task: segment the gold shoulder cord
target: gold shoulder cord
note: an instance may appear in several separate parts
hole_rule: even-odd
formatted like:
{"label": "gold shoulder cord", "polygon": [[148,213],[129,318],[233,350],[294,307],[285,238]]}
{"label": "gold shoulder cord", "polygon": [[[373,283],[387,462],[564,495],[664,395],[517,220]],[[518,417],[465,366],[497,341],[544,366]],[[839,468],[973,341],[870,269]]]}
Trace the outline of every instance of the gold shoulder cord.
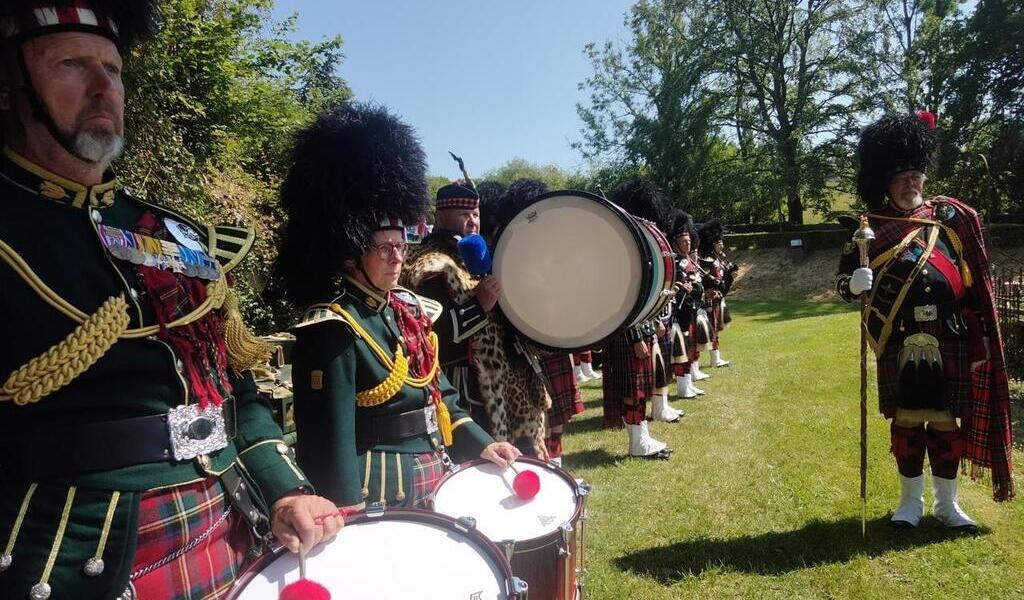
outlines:
{"label": "gold shoulder cord", "polygon": [[[0,259],[14,270],[43,301],[78,325],[69,336],[43,354],[31,360],[13,373],[0,389],[0,401],[12,400],[19,405],[35,402],[66,385],[93,365],[120,339],[138,339],[157,334],[161,329],[156,325],[133,329],[129,329],[128,305],[123,296],[110,297],[93,315],[88,315],[65,300],[45,284],[13,249],[0,240]],[[208,284],[206,300],[192,312],[168,324],[168,328],[181,327],[192,323],[224,305],[228,295],[227,286],[222,279]]]}

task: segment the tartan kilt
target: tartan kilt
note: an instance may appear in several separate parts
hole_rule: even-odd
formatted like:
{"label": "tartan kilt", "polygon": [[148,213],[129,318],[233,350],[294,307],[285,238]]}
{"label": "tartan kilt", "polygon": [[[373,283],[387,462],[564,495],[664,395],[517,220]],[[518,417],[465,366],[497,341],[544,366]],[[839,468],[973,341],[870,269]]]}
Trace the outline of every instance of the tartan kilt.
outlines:
{"label": "tartan kilt", "polygon": [[[935,410],[947,410],[955,417],[962,417],[966,415],[971,399],[970,345],[966,336],[960,337],[941,331],[943,327],[937,321],[932,323],[919,323],[920,332],[935,336],[939,341],[939,351],[943,360],[944,391],[943,398],[936,401]],[[879,411],[888,418],[894,418],[900,406],[899,388],[898,355],[904,339],[916,331],[902,333],[895,331],[887,342],[883,352],[877,359]]]}
{"label": "tartan kilt", "polygon": [[[622,428],[623,411],[622,400],[626,398],[644,400],[650,396],[654,385],[654,363],[650,358],[640,359],[635,357],[632,344],[623,334],[612,339],[604,349],[603,354],[604,361],[602,383],[604,411],[604,426],[611,428]],[[653,343],[653,337],[646,340],[649,345]]]}
{"label": "tartan kilt", "polygon": [[143,493],[139,508],[139,532],[132,573],[136,573],[168,557],[207,532],[207,537],[195,547],[170,562],[132,580],[137,600],[211,600],[224,598],[238,575],[242,572],[250,549],[257,545],[246,520],[231,509],[224,488],[217,478],[209,478],[204,481]]}
{"label": "tartan kilt", "polygon": [[713,296],[710,308],[707,312],[710,325],[711,342],[716,342],[719,337],[719,332],[724,329],[722,302],[724,298],[719,293]]}
{"label": "tartan kilt", "polygon": [[551,428],[564,425],[574,416],[584,411],[584,406],[581,400],[580,389],[575,376],[571,354],[548,354],[540,357],[541,368],[549,384],[552,404],[547,413],[547,426]]}
{"label": "tartan kilt", "polygon": [[413,484],[412,505],[417,508],[427,508],[427,502],[435,490],[438,483],[446,472],[439,453],[433,452],[417,454],[413,459]]}

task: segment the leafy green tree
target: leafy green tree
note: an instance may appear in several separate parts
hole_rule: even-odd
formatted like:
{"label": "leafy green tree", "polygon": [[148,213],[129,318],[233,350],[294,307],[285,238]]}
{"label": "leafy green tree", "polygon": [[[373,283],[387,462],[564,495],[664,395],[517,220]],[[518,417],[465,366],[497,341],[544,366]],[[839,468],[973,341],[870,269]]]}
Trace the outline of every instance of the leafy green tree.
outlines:
{"label": "leafy green tree", "polygon": [[542,180],[553,190],[563,189],[567,187],[569,176],[555,164],[541,165],[535,164],[521,158],[513,158],[505,164],[493,170],[486,172],[481,179],[492,180],[507,186],[517,179],[529,178]]}
{"label": "leafy green tree", "polygon": [[292,132],[310,121],[326,103],[351,98],[351,92],[336,72],[342,58],[340,37],[314,43],[288,41],[295,26],[295,17],[274,24],[270,16],[272,0],[167,0],[162,3],[163,26],[155,39],[133,52],[126,64],[126,152],[117,169],[133,192],[158,200],[208,222],[252,223],[258,228],[258,244],[238,282],[248,318],[261,330],[284,326],[275,322],[275,309],[257,300],[276,252],[276,228],[282,220],[276,204],[276,188],[287,168]]}

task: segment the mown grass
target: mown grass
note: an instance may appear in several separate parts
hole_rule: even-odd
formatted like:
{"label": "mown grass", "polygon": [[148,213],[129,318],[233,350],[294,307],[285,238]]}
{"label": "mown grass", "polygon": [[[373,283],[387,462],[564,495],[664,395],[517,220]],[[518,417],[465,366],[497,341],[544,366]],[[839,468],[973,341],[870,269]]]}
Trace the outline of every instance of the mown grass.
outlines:
{"label": "mown grass", "polygon": [[[857,316],[847,305],[776,301],[736,301],[731,305],[735,321],[723,334],[723,355],[734,362],[728,369],[709,369],[713,378],[702,383],[708,394],[698,400],[673,400],[688,413],[680,424],[652,423],[652,432],[676,449],[670,462],[651,462],[625,457],[626,433],[601,430],[600,382],[585,384],[584,397],[588,410],[570,423],[565,441],[565,467],[594,486],[589,501],[587,598],[595,599],[730,598],[1024,598],[1024,500],[995,504],[984,481],[961,484],[961,505],[983,525],[981,536],[967,537],[950,534],[929,516],[916,531],[897,532],[886,523],[898,495],[895,471],[888,450],[888,423],[876,413],[873,388],[869,400],[868,539],[861,539],[859,491],[858,357]],[[1023,456],[1018,450],[1016,470],[1019,478]]]}

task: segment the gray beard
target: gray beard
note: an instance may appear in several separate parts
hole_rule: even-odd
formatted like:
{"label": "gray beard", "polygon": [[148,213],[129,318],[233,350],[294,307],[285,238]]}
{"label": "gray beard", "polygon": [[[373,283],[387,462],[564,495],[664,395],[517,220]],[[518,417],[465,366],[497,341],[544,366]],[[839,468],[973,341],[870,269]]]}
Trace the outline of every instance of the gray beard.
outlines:
{"label": "gray beard", "polygon": [[105,170],[121,154],[124,144],[123,136],[112,134],[99,135],[84,131],[79,131],[73,135],[71,144],[75,154],[81,160],[101,166]]}

